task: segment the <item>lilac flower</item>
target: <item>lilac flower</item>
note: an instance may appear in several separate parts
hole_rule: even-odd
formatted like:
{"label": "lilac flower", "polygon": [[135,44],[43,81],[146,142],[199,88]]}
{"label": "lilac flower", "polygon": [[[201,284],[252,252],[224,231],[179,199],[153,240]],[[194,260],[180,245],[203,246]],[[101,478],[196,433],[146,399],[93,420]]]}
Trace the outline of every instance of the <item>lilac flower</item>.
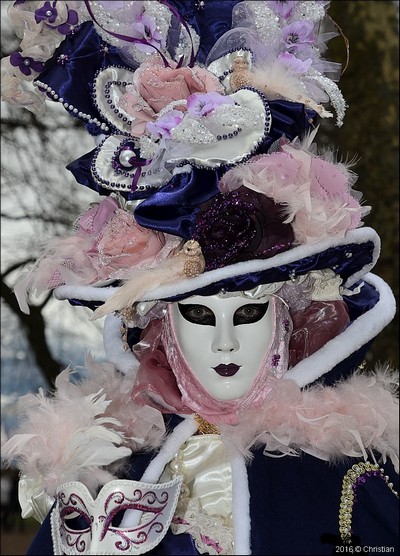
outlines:
{"label": "lilac flower", "polygon": [[277,1],[272,1],[270,2],[270,6],[272,10],[283,18],[288,18],[297,2],[294,0],[279,0]]}
{"label": "lilac flower", "polygon": [[148,130],[154,135],[160,138],[169,138],[171,134],[171,130],[177,126],[182,120],[184,115],[181,111],[175,110],[170,110],[165,114],[153,123],[154,122],[148,122],[146,126]]}
{"label": "lilac flower", "polygon": [[50,1],[46,1],[43,6],[35,11],[35,20],[37,24],[41,21],[45,21],[48,23],[54,23],[57,17],[58,12],[55,6],[56,2],[54,1],[52,6]]}
{"label": "lilac flower", "polygon": [[123,7],[125,3],[123,0],[121,1],[114,0],[110,1],[102,1],[98,2],[105,10],[110,11],[117,10]]}
{"label": "lilac flower", "polygon": [[305,60],[301,60],[292,54],[288,52],[284,52],[278,56],[279,60],[288,68],[294,73],[299,74],[303,74],[307,73],[313,62],[312,58],[308,58]]}
{"label": "lilac flower", "polygon": [[234,101],[231,97],[222,95],[216,92],[212,92],[208,93],[195,93],[189,96],[187,100],[187,107],[190,115],[199,117],[206,116],[212,112],[217,107],[224,104],[234,104]]}
{"label": "lilac flower", "polygon": [[300,20],[286,26],[282,29],[282,35],[286,48],[292,48],[301,50],[305,46],[313,43],[315,39],[313,31],[314,27],[313,22],[309,20]]}
{"label": "lilac flower", "polygon": [[12,66],[17,67],[23,74],[27,76],[31,75],[32,71],[40,73],[44,70],[44,65],[42,62],[35,60],[31,57],[24,57],[18,52],[13,52],[10,56],[10,62]]}
{"label": "lilac flower", "polygon": [[137,38],[142,38],[148,43],[146,44],[137,43],[136,45],[137,49],[143,52],[150,53],[154,52],[154,47],[158,48],[165,45],[165,42],[162,36],[157,30],[155,20],[149,16],[142,14],[136,20],[134,27],[137,32],[142,36]]}

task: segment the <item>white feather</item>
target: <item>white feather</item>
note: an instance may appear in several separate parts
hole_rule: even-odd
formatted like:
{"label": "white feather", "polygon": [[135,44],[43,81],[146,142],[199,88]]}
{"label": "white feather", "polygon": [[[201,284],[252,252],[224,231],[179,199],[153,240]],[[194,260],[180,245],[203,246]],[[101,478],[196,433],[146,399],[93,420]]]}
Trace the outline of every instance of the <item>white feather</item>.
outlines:
{"label": "white feather", "polygon": [[333,117],[332,113],[328,111],[320,104],[311,99],[308,91],[301,78],[302,74],[295,74],[286,67],[279,61],[279,60],[275,60],[271,63],[264,66],[255,67],[251,70],[253,75],[252,82],[254,87],[259,89],[264,92],[269,101],[280,97],[295,102],[303,103],[310,108],[316,111],[321,117],[328,118]]}

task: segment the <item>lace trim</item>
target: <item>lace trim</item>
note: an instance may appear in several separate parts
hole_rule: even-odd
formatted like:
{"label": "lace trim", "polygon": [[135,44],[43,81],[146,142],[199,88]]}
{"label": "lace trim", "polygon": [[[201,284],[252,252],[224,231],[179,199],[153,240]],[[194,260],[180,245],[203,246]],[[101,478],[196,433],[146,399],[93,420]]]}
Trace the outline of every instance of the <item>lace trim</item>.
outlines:
{"label": "lace trim", "polygon": [[220,516],[210,516],[204,513],[197,498],[185,498],[179,501],[173,518],[170,527],[174,534],[188,533],[193,537],[197,550],[201,553],[207,553],[210,555],[227,555],[232,554],[234,544],[233,539],[233,530],[230,517],[225,519]]}

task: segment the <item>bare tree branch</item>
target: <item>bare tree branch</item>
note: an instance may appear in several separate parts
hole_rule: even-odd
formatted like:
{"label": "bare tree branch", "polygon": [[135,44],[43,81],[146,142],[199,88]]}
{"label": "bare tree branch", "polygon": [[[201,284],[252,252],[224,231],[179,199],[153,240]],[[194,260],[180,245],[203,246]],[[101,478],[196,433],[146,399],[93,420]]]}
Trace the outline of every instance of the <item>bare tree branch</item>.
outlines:
{"label": "bare tree branch", "polygon": [[32,306],[30,315],[26,315],[20,311],[17,301],[10,287],[1,279],[1,296],[8,306],[18,318],[26,334],[29,345],[38,366],[42,371],[45,379],[49,387],[52,387],[55,379],[63,367],[62,363],[54,359],[49,349],[45,335],[45,324],[42,312],[44,306],[50,297],[49,295],[45,302],[38,306]]}

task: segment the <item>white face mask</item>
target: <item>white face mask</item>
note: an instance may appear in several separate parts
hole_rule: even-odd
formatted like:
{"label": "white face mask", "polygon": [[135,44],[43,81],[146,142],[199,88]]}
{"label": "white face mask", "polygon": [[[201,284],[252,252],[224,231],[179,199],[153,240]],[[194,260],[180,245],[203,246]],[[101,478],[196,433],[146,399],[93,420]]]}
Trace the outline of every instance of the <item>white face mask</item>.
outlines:
{"label": "white face mask", "polygon": [[271,345],[273,334],[274,315],[270,295],[257,299],[249,299],[239,294],[234,296],[195,296],[173,304],[171,308],[172,322],[180,349],[189,367],[203,388],[213,397],[220,400],[235,400],[242,397],[249,391],[254,380]]}

